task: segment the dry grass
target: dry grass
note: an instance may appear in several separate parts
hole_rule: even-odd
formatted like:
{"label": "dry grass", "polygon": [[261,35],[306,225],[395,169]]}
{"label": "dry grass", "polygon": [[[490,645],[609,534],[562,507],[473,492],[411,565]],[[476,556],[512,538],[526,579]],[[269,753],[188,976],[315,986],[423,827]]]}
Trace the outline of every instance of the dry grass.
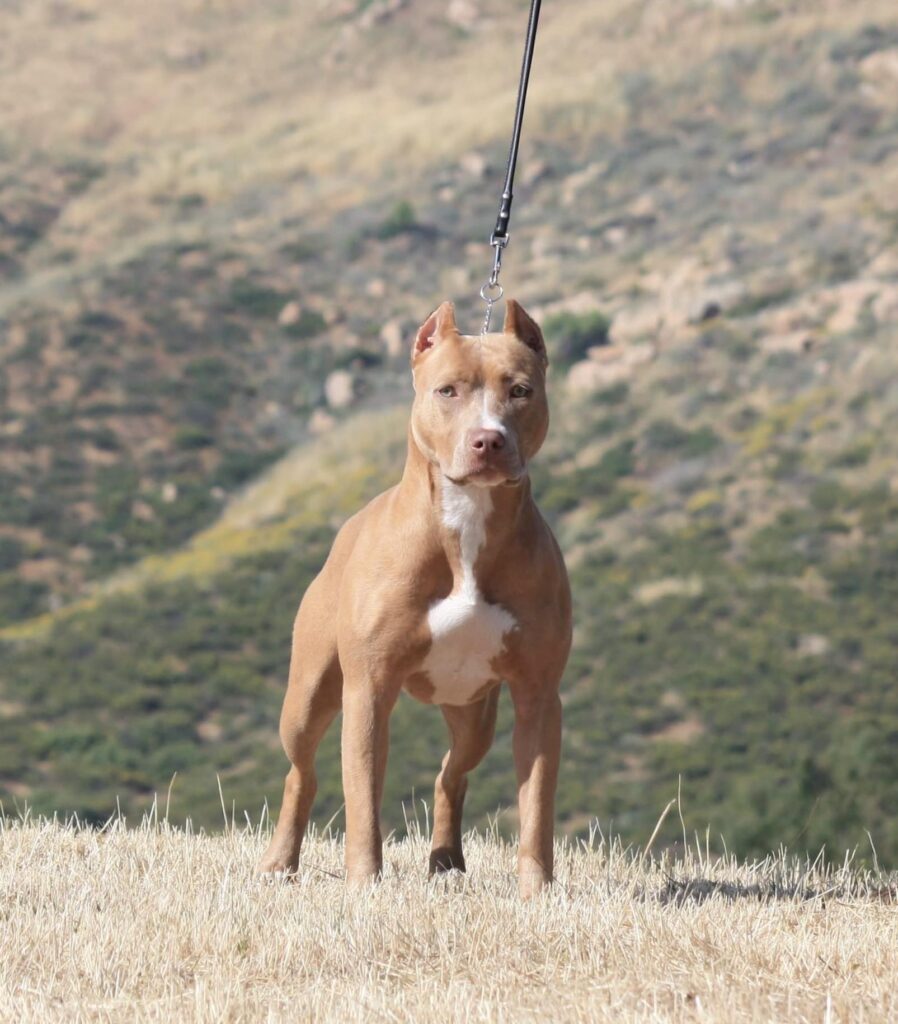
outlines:
{"label": "dry grass", "polygon": [[558,884],[550,895],[525,905],[517,900],[513,883],[514,850],[493,837],[468,836],[469,875],[430,883],[424,877],[426,843],[419,835],[387,844],[385,881],[364,894],[348,894],[341,878],[341,840],[329,836],[312,838],[298,883],[271,887],[254,882],[252,870],[265,837],[250,829],[219,836],[192,835],[148,821],[133,831],[116,822],[99,832],[54,823],[0,821],[0,1019],[22,1021],[479,1020],[722,1021],[884,1021],[898,1016],[898,907],[885,879],[851,869],[794,863],[783,855],[751,866],[691,853],[687,861],[641,860],[611,843],[563,844],[558,849]]}

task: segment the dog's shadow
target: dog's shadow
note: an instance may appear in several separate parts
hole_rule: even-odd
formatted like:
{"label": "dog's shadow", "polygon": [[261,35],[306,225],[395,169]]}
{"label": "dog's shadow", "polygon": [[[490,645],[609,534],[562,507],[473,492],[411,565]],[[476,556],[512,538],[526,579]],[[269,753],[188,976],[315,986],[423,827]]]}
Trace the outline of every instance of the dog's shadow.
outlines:
{"label": "dog's shadow", "polygon": [[717,881],[701,877],[680,879],[668,876],[666,885],[655,893],[656,897],[662,905],[680,906],[703,903],[715,897],[730,902],[745,900],[762,903],[777,902],[807,903],[813,901],[846,900],[898,904],[898,880],[891,880],[885,885],[855,888],[840,885],[816,888],[805,885],[800,882],[790,883],[773,880],[749,884],[729,881]]}

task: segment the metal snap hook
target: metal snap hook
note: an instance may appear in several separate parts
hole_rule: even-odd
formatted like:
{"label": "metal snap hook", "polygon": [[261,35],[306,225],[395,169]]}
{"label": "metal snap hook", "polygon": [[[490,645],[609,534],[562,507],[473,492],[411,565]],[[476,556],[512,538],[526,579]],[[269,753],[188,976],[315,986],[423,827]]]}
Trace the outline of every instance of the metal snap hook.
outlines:
{"label": "metal snap hook", "polygon": [[480,288],[480,295],[486,304],[486,308],[480,333],[482,337],[489,332],[493,305],[503,297],[504,290],[498,281],[490,279]]}
{"label": "metal snap hook", "polygon": [[504,289],[498,281],[488,280],[481,288],[479,293],[481,298],[489,304],[493,304],[501,299],[504,293]]}

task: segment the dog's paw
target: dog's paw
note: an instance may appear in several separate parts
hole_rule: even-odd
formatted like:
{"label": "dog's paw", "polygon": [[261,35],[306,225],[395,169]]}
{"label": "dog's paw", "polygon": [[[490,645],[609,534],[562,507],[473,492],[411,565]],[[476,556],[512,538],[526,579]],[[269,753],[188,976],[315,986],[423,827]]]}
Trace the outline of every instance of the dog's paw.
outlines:
{"label": "dog's paw", "polygon": [[255,878],[259,883],[269,885],[282,885],[294,882],[297,878],[297,873],[295,870],[281,869],[264,869],[260,867],[255,871]]}
{"label": "dog's paw", "polygon": [[275,855],[269,851],[258,864],[255,870],[256,878],[261,882],[267,884],[284,884],[296,880],[298,864],[294,861]]}
{"label": "dog's paw", "polygon": [[461,848],[440,847],[431,851],[429,862],[429,873],[430,877],[440,874],[456,871],[464,873],[467,869]]}

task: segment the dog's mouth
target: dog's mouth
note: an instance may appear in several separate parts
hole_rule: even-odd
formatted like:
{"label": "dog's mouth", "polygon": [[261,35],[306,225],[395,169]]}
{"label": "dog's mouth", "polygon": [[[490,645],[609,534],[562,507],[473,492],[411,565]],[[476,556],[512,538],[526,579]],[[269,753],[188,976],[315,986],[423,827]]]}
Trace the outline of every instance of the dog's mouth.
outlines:
{"label": "dog's mouth", "polygon": [[483,487],[510,486],[516,486],[522,481],[526,470],[522,467],[517,472],[510,472],[503,468],[492,465],[489,466],[477,467],[461,475],[444,474],[451,482],[460,486],[471,485]]}
{"label": "dog's mouth", "polygon": [[515,444],[496,451],[456,451],[455,456],[443,470],[443,475],[456,484],[465,485],[469,484],[481,487],[493,487],[518,483],[525,476],[526,464],[520,455]]}

